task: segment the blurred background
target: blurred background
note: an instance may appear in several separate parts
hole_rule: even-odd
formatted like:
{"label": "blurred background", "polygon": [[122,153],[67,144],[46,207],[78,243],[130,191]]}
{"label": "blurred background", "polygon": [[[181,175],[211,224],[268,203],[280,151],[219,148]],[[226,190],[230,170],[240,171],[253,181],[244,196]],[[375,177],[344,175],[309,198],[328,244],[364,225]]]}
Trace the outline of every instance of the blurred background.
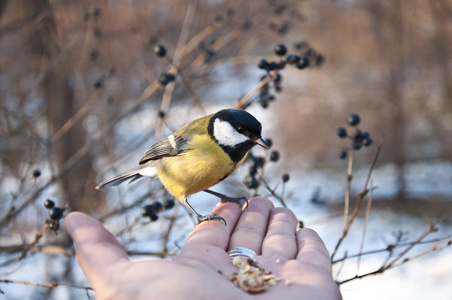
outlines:
{"label": "blurred background", "polygon": [[[380,141],[383,145],[373,174],[373,206],[368,230],[369,250],[384,247],[394,231],[409,231],[411,240],[424,232],[429,222],[442,220],[435,238],[450,237],[452,178],[452,4],[449,0],[261,1],[177,1],[0,0],[0,202],[3,207],[0,217],[0,278],[38,283],[58,281],[83,286],[87,285],[74,260],[72,245],[62,225],[57,235],[48,230],[23,260],[15,261],[43,226],[49,214],[43,203],[51,198],[57,206],[85,212],[102,220],[118,237],[125,248],[139,258],[164,257],[177,253],[194,224],[190,216],[177,206],[152,223],[139,215],[141,206],[169,198],[158,182],[149,180],[102,191],[94,189],[98,183],[123,170],[135,166],[150,145],[194,118],[236,105],[238,100],[252,90],[266,73],[256,66],[261,59],[278,60],[273,51],[275,44],[285,44],[289,52],[313,58],[310,67],[302,70],[290,65],[280,71],[282,82],[280,88],[270,90],[275,99],[265,104],[257,101],[247,109],[262,122],[264,137],[271,139],[280,156],[279,161],[266,163],[264,179],[281,194],[281,174],[288,173],[291,179],[284,187],[286,203],[306,225],[319,231],[329,249],[333,249],[341,234],[347,160],[339,160],[339,153],[350,145],[336,136],[337,127],[348,127],[345,120],[351,112],[361,116],[360,128],[369,132],[375,144],[354,153],[351,203],[362,189]],[[428,255],[437,260],[413,262],[396,270],[341,286],[345,299],[371,299],[373,287],[378,299],[393,296],[400,282],[413,294],[398,295],[396,299],[413,299],[411,295],[420,295],[418,280],[430,284],[421,290],[439,291],[436,300],[452,293],[445,280],[451,276],[450,250]],[[8,299],[78,299],[94,296],[83,289],[31,287],[0,282],[0,288]],[[264,186],[252,191],[242,182],[248,171],[246,164],[239,172],[220,185],[219,189],[236,193],[239,185],[243,194],[272,196]],[[342,255],[360,242],[363,214],[359,213],[356,232],[343,246]],[[192,203],[209,213],[216,202],[204,195],[194,195]],[[432,272],[411,281],[402,279],[423,269],[412,269],[416,264],[432,266]],[[164,87],[158,81],[159,73],[179,71],[175,82]],[[163,59],[153,52],[158,43],[166,47],[167,55]],[[356,275],[356,264],[342,272],[342,279]],[[368,267],[373,271],[381,262],[376,259]]]}

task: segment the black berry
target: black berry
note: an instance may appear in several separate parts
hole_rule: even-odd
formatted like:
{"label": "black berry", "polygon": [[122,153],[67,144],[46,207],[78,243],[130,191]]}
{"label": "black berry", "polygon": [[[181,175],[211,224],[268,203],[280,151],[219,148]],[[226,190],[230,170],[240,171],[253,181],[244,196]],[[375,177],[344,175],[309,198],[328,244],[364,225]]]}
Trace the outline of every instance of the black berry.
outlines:
{"label": "black berry", "polygon": [[258,156],[259,157],[254,157],[254,162],[256,166],[262,168],[264,166],[265,162],[265,161],[264,157]]}
{"label": "black berry", "polygon": [[49,199],[45,200],[44,204],[45,208],[50,209],[55,206],[55,205],[54,201],[53,201]]}
{"label": "black berry", "polygon": [[280,156],[279,152],[275,150],[271,152],[270,155],[270,161],[275,162],[277,162],[279,160]]}
{"label": "black berry", "polygon": [[287,49],[285,45],[283,44],[279,44],[275,46],[274,49],[275,54],[279,56],[283,56],[287,53]]}
{"label": "black berry", "polygon": [[272,140],[270,138],[266,138],[268,139],[265,139],[265,143],[267,144],[268,148],[271,148],[272,144]]}
{"label": "black berry", "polygon": [[287,173],[286,173],[282,175],[282,181],[284,182],[288,182],[290,178],[290,175]]}
{"label": "black berry", "polygon": [[338,128],[337,129],[337,135],[341,138],[343,138],[347,137],[347,132],[345,128],[341,127],[340,127]]}
{"label": "black berry", "polygon": [[153,213],[152,205],[148,205],[144,206],[141,210],[141,213],[143,217],[151,216],[149,215],[152,213]]}
{"label": "black berry", "polygon": [[259,185],[258,181],[255,178],[251,176],[247,176],[244,180],[244,184],[250,189],[256,189]]}
{"label": "black berry", "polygon": [[373,140],[369,137],[367,137],[363,139],[363,145],[367,147],[371,146],[373,144]]}
{"label": "black berry", "polygon": [[268,69],[272,71],[277,69],[278,68],[278,64],[275,62],[270,62],[268,65]]}
{"label": "black berry", "polygon": [[159,57],[164,57],[166,54],[166,48],[162,45],[156,45],[154,49],[155,54]]}
{"label": "black berry", "polygon": [[299,61],[298,61],[296,65],[298,69],[303,69],[307,68],[310,64],[310,61],[309,57],[305,56],[302,56]]}
{"label": "black berry", "polygon": [[277,63],[277,69],[281,70],[285,68],[286,64],[286,62],[284,61],[279,61],[281,62]]}
{"label": "black berry", "polygon": [[290,54],[286,57],[286,59],[287,63],[292,64],[297,64],[299,62],[300,58],[298,55]]}
{"label": "black berry", "polygon": [[172,199],[169,199],[165,200],[163,205],[166,211],[167,210],[172,209],[174,207],[175,203],[176,202]]}
{"label": "black berry", "polygon": [[36,178],[40,177],[41,175],[41,171],[39,170],[34,170],[33,173],[33,177]]}
{"label": "black berry", "polygon": [[175,75],[174,74],[166,73],[161,73],[158,78],[158,79],[161,84],[165,86],[166,85],[172,81],[176,80],[175,79]]}
{"label": "black berry", "polygon": [[370,137],[369,133],[365,131],[363,132],[361,132],[361,137],[362,139],[366,139],[366,138]]}
{"label": "black berry", "polygon": [[51,207],[49,211],[49,215],[52,220],[57,220],[61,219],[61,218],[63,214],[63,210],[61,208],[57,207]]}
{"label": "black berry", "polygon": [[267,61],[268,60],[263,59],[262,58],[258,64],[258,67],[261,69],[267,70],[269,69],[269,65]]}
{"label": "black berry", "polygon": [[256,175],[257,173],[257,167],[254,165],[252,165],[249,170],[249,175],[252,176]]}
{"label": "black berry", "polygon": [[153,213],[156,213],[161,211],[163,207],[162,203],[158,202],[153,202],[155,203],[151,204],[152,209]]}
{"label": "black berry", "polygon": [[348,116],[347,121],[351,126],[357,126],[360,122],[360,118],[358,114],[354,113],[353,113]]}
{"label": "black berry", "polygon": [[347,156],[347,152],[345,151],[341,151],[339,155],[340,160],[341,159],[345,159]]}
{"label": "black berry", "polygon": [[152,212],[149,216],[151,222],[153,222],[157,221],[159,217],[157,217],[159,216],[153,213]]}

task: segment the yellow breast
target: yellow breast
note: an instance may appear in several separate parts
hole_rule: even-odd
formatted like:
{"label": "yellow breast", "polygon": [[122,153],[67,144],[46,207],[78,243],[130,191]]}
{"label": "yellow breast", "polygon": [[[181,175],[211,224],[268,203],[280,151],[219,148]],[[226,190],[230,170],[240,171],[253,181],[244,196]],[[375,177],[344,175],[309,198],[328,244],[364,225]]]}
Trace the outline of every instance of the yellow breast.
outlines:
{"label": "yellow breast", "polygon": [[238,163],[234,164],[227,154],[216,143],[207,141],[211,141],[209,136],[205,135],[196,135],[190,143],[191,150],[181,155],[161,159],[158,169],[158,175],[161,182],[169,192],[182,202],[187,196],[207,189],[224,179],[235,171],[242,163],[246,156]]}

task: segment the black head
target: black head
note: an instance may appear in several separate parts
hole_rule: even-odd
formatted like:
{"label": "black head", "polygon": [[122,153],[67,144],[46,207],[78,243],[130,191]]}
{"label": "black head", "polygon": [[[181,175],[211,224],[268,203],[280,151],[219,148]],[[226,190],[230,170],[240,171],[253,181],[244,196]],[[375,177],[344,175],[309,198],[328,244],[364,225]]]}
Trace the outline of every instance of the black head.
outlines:
{"label": "black head", "polygon": [[226,109],[215,113],[209,122],[208,132],[211,136],[223,149],[231,158],[235,162],[240,161],[243,157],[254,145],[258,144],[266,148],[267,146],[261,137],[261,132],[262,128],[260,122],[250,114],[244,110],[232,109]]}

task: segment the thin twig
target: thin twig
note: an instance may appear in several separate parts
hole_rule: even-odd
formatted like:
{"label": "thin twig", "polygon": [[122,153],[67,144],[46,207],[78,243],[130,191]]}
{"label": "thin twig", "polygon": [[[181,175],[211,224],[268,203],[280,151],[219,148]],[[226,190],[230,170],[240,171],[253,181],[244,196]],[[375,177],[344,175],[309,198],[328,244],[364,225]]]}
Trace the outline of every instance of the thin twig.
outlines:
{"label": "thin twig", "polygon": [[99,98],[102,89],[97,89],[94,93],[88,100],[72,117],[67,120],[65,124],[58,129],[55,133],[52,138],[52,142],[56,142],[57,141],[66,133],[91,110],[94,105]]}
{"label": "thin twig", "polygon": [[169,240],[170,236],[171,233],[174,228],[174,226],[177,215],[180,206],[178,203],[173,209],[173,213],[169,220],[169,225],[162,242],[163,246],[163,251],[162,251],[164,256],[168,256],[168,254],[169,254],[167,245]]}
{"label": "thin twig", "polygon": [[261,180],[263,184],[264,184],[266,188],[272,195],[273,196],[279,200],[283,206],[283,207],[287,208],[287,205],[282,197],[276,194],[276,193],[268,184],[265,180],[265,179],[262,178]]}
{"label": "thin twig", "polygon": [[169,64],[175,69],[179,75],[182,82],[187,89],[190,94],[192,98],[192,100],[195,106],[197,106],[203,115],[207,114],[203,106],[202,105],[201,100],[195,91],[192,87],[189,81],[186,77],[184,73],[179,66],[174,64],[174,61],[167,57],[166,57]]}
{"label": "thin twig", "polygon": [[352,148],[349,152],[351,153],[348,156],[348,164],[346,176],[346,184],[347,182],[344,202],[344,228],[347,226],[349,215],[350,192],[351,191],[352,171],[353,162],[354,158],[354,151]]}
{"label": "thin twig", "polygon": [[440,221],[434,223],[430,223],[426,231],[417,239],[415,243],[409,246],[403,251],[393,260],[388,264],[384,266],[387,268],[391,268],[392,264],[393,265],[403,257],[415,246],[419,243],[427,236],[431,233],[434,232],[438,231],[437,230],[436,226]]}
{"label": "thin twig", "polygon": [[[188,5],[184,20],[176,47],[175,53],[173,58],[172,63],[169,68],[169,72],[177,72],[176,66],[179,66],[181,61],[183,57],[180,49],[182,49],[183,45],[187,43],[188,35],[190,31],[191,23],[193,21],[195,10],[196,5],[196,1],[189,1]],[[175,82],[171,82],[165,86],[165,90],[163,96],[161,104],[160,111],[167,113],[169,110],[172,101],[172,97],[175,86]],[[162,138],[163,124],[163,118],[161,118],[156,131],[156,139],[158,140]]]}
{"label": "thin twig", "polygon": [[38,198],[41,193],[65,175],[81,160],[89,153],[91,149],[114,129],[120,122],[122,120],[136,112],[160,86],[159,82],[156,80],[146,88],[138,98],[134,106],[119,116],[112,122],[98,131],[80,148],[77,151],[74,155],[66,161],[57,174],[53,176],[44,184],[36,189],[20,204],[16,206],[12,206],[4,216],[0,220],[0,228],[6,225],[9,221],[26,207],[30,203]]}
{"label": "thin twig", "polygon": [[4,279],[0,279],[0,283],[11,284],[17,284],[33,286],[40,287],[50,288],[65,287],[77,289],[89,290],[93,290],[93,288],[88,286],[86,287],[78,286],[78,285],[59,283],[55,282],[47,283],[37,283],[24,281],[14,280]]}
{"label": "thin twig", "polygon": [[383,136],[380,140],[375,156],[369,171],[368,174],[365,184],[362,191],[358,195],[358,201],[351,216],[348,221],[344,228],[341,236],[337,243],[333,252],[331,256],[331,260],[334,260],[333,259],[345,237],[346,237],[351,226],[356,217],[358,210],[363,199],[367,194],[369,192],[368,187],[369,182],[379,156],[383,143]]}
{"label": "thin twig", "polygon": [[50,226],[50,222],[46,222],[44,226],[42,228],[35,236],[34,240],[29,244],[27,246],[22,252],[21,255],[15,260],[19,261],[26,257],[27,253],[36,245]]}
{"label": "thin twig", "polygon": [[[359,253],[362,254],[364,245],[365,236],[367,229],[368,220],[370,213],[373,197],[373,186],[371,182],[371,185],[370,194],[367,201],[367,206],[366,208],[364,222],[363,227],[362,236],[361,240]],[[360,264],[362,255],[360,255],[358,256],[357,265],[357,275],[359,274]]]}
{"label": "thin twig", "polygon": [[[215,43],[211,45],[212,48],[214,52],[216,52],[233,40],[238,38],[242,35],[242,31],[240,30],[234,30],[223,36],[215,41]],[[197,71],[206,61],[206,54],[207,53],[203,52],[188,66],[187,65],[187,69],[189,73],[193,73]]]}
{"label": "thin twig", "polygon": [[450,239],[432,247],[410,258],[407,258],[397,264],[387,265],[389,266],[382,267],[374,271],[355,276],[341,281],[337,282],[338,286],[343,284],[354,280],[359,279],[373,275],[384,273],[386,271],[390,269],[392,269],[408,262],[418,258],[424,255],[437,250],[441,250],[452,245],[452,239]]}
{"label": "thin twig", "polygon": [[446,240],[450,240],[450,238],[436,238],[438,239],[433,239],[425,241],[417,242],[417,241],[401,243],[393,244],[387,246],[387,247],[379,249],[367,251],[364,252],[351,255],[347,255],[341,258],[334,261],[332,261],[332,265],[342,261],[360,256],[364,256],[390,251],[396,248],[398,248],[408,246],[415,244],[421,245],[426,244],[442,242]]}
{"label": "thin twig", "polygon": [[277,69],[274,72],[268,75],[262,80],[260,81],[258,85],[253,88],[250,92],[240,99],[236,105],[235,104],[235,108],[239,109],[243,109],[249,106],[249,101],[253,95],[269,82],[271,80],[275,78],[278,73]]}
{"label": "thin twig", "polygon": [[387,268],[394,268],[418,258],[427,254],[434,251],[441,250],[448,247],[452,245],[452,239],[450,239],[448,240],[433,246],[419,253],[418,254],[408,258],[406,258],[402,261],[396,264],[393,264],[389,267]]}
{"label": "thin twig", "polygon": [[117,216],[130,210],[131,209],[135,208],[149,198],[153,196],[154,196],[154,191],[150,191],[142,196],[138,199],[132,203],[128,204],[130,205],[125,205],[111,211],[102,216],[98,219],[101,222],[105,222],[108,218],[113,217],[117,217]]}

